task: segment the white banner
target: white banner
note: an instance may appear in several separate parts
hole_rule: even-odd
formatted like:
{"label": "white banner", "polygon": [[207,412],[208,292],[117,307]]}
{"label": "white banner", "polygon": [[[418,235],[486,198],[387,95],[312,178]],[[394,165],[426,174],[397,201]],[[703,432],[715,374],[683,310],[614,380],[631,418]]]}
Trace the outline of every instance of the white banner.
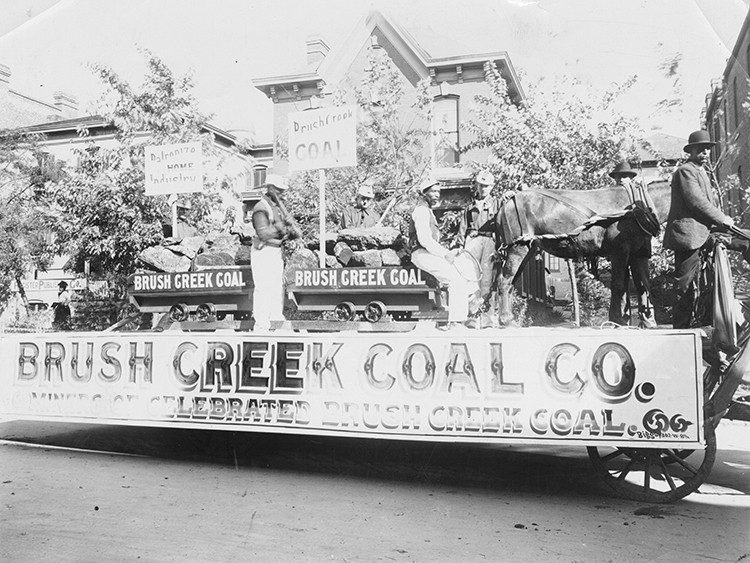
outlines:
{"label": "white banner", "polygon": [[288,117],[289,157],[289,170],[294,171],[324,169],[357,165],[356,120],[357,111],[356,106],[342,106],[290,113]]}
{"label": "white banner", "polygon": [[147,146],[145,150],[145,195],[155,195],[192,192],[199,192],[203,190],[203,159],[201,142],[195,142],[153,146]]}
{"label": "white banner", "polygon": [[4,335],[0,338],[0,357],[8,369],[0,370],[0,414],[24,418],[237,430],[458,441],[640,445],[680,448],[702,444],[702,391],[700,338],[695,331],[661,331],[509,329],[471,333],[353,333],[253,335],[215,334],[64,334]]}

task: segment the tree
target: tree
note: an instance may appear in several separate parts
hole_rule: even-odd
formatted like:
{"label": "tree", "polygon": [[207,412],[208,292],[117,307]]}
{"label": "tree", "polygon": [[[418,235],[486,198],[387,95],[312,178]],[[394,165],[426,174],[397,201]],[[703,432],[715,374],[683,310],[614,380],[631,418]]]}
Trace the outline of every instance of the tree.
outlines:
{"label": "tree", "polygon": [[[196,141],[202,142],[204,157],[221,161],[224,157],[212,143],[212,134],[206,132],[208,117],[199,111],[190,91],[193,85],[190,77],[176,78],[168,67],[152,53],[144,51],[148,72],[142,85],[136,90],[108,66],[94,65],[93,70],[109,89],[101,99],[101,115],[115,126],[115,143],[113,147],[104,147],[91,138],[85,148],[78,151],[78,163],[65,179],[62,188],[55,193],[54,204],[62,210],[57,226],[57,252],[70,258],[66,267],[77,274],[88,270],[91,275],[108,280],[116,299],[124,295],[127,277],[135,271],[139,253],[145,248],[160,243],[163,238],[162,224],[170,219],[169,203],[166,196],[146,196],[144,189],[145,146]],[[191,219],[202,233],[217,225],[224,216],[215,217],[211,212],[220,207],[228,184],[226,177],[207,174],[204,180],[204,193],[190,195],[192,206]]]}
{"label": "tree", "polygon": [[40,198],[47,184],[57,176],[58,170],[39,150],[37,136],[18,130],[0,130],[0,313],[4,310],[13,294],[15,284],[25,305],[28,303],[22,281],[31,269],[45,270],[52,263],[53,251],[48,239],[46,215],[39,209]]}
{"label": "tree", "polygon": [[616,162],[626,159],[633,163],[638,160],[636,146],[644,146],[643,134],[636,120],[619,115],[612,104],[635,83],[634,76],[616,89],[598,97],[590,88],[588,98],[570,97],[572,85],[578,92],[587,88],[579,80],[571,84],[563,80],[549,84],[544,80],[526,86],[529,95],[523,103],[517,106],[509,99],[506,83],[495,66],[488,64],[486,68],[486,78],[490,88],[490,95],[476,95],[474,115],[467,121],[465,128],[475,138],[461,150],[489,149],[490,155],[486,163],[476,163],[477,166],[486,167],[493,173],[503,190],[515,190],[529,188],[564,189],[592,189],[611,185],[608,173]]}

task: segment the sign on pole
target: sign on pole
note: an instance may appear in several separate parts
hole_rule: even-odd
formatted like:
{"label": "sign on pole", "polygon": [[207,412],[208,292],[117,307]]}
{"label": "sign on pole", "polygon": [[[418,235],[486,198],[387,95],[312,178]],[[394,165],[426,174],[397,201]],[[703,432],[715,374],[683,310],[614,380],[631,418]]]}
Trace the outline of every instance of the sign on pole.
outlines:
{"label": "sign on pole", "polygon": [[[290,171],[319,170],[319,216],[320,248],[324,249],[325,235],[325,168],[357,166],[356,141],[356,106],[349,105],[290,113],[288,118],[289,154],[289,167]],[[325,265],[325,252],[320,252],[320,267]]]}
{"label": "sign on pole", "polygon": [[203,190],[203,163],[201,141],[166,145],[147,146],[145,156],[145,195],[158,195],[191,192],[198,192]]}
{"label": "sign on pole", "polygon": [[357,166],[356,143],[356,106],[350,105],[290,113],[288,117],[289,131],[289,170],[298,171],[353,166]]}

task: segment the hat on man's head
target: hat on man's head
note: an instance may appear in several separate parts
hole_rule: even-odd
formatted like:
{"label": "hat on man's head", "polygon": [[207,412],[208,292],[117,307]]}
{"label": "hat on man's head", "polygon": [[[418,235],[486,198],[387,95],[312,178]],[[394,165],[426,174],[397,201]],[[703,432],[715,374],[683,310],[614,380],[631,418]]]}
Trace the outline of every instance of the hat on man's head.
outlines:
{"label": "hat on man's head", "polygon": [[63,288],[61,289],[66,289],[68,286],[67,282],[63,281],[60,281],[58,285],[58,287]]}
{"label": "hat on man's head", "polygon": [[489,172],[485,170],[481,170],[477,175],[475,179],[476,183],[490,186],[494,185],[495,179],[493,175]]}
{"label": "hat on man's head", "polygon": [[284,179],[281,175],[277,174],[267,174],[266,179],[265,186],[273,186],[277,189],[282,190],[287,190],[289,187]]}
{"label": "hat on man's head", "polygon": [[632,178],[638,175],[636,172],[632,170],[628,162],[624,161],[617,164],[613,170],[609,174],[610,177],[615,178],[627,177]]}
{"label": "hat on man's head", "polygon": [[359,187],[358,191],[358,195],[367,198],[374,199],[374,192],[372,186],[368,184],[364,184]]}
{"label": "hat on man's head", "polygon": [[186,209],[190,210],[191,208],[192,210],[192,206],[191,201],[183,199],[179,199],[181,200],[177,200],[176,205],[177,208]]}
{"label": "hat on man's head", "polygon": [[419,189],[420,193],[424,193],[432,187],[436,186],[440,187],[440,182],[429,175],[428,177],[423,180],[420,185]]}
{"label": "hat on man's head", "polygon": [[692,147],[712,147],[718,143],[711,141],[708,131],[704,130],[699,130],[694,132],[689,135],[688,142],[683,149],[685,152],[689,152]]}

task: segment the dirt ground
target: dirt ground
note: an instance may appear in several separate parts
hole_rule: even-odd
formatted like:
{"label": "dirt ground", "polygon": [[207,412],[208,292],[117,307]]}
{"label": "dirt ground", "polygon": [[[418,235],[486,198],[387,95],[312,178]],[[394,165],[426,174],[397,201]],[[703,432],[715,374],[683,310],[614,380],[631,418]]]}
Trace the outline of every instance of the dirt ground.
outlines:
{"label": "dirt ground", "polygon": [[717,462],[701,491],[671,505],[650,505],[619,499],[594,478],[584,449],[443,444],[166,429],[0,421],[0,561],[11,563],[72,562],[197,562],[270,560],[303,562],[476,562],[659,563],[738,562],[750,559],[750,423],[725,421],[719,426]]}

